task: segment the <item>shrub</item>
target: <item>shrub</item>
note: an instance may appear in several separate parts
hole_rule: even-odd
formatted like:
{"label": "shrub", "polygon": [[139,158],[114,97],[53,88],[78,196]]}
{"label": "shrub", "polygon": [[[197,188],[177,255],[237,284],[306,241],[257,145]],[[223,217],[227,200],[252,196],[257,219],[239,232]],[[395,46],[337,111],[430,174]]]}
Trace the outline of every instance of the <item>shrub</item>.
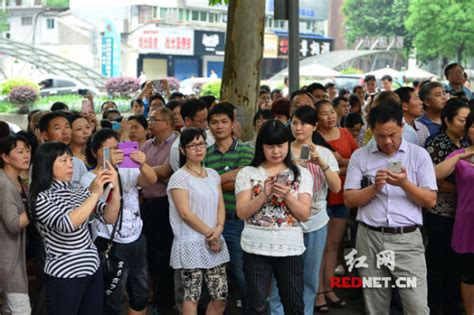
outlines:
{"label": "shrub", "polygon": [[35,102],[38,98],[38,91],[33,88],[29,86],[18,86],[13,88],[12,88],[8,96],[9,101],[14,104],[18,104],[18,112],[22,114],[28,112],[29,105]]}
{"label": "shrub", "polygon": [[118,77],[112,78],[107,80],[105,86],[107,93],[112,96],[130,97],[133,93],[137,92],[140,87],[140,83],[139,79],[130,77]]}
{"label": "shrub", "polygon": [[33,88],[36,92],[36,94],[39,90],[39,88],[38,84],[33,81],[27,79],[21,78],[12,78],[7,80],[0,84],[0,94],[5,95],[9,95],[12,89],[15,87],[23,86],[23,87],[27,86]]}
{"label": "shrub", "polygon": [[365,72],[360,69],[352,67],[348,67],[340,71],[341,74],[362,74]]}
{"label": "shrub", "polygon": [[220,98],[221,82],[221,80],[215,80],[217,81],[213,81],[203,84],[202,87],[200,94],[200,96],[212,95],[218,99]]}

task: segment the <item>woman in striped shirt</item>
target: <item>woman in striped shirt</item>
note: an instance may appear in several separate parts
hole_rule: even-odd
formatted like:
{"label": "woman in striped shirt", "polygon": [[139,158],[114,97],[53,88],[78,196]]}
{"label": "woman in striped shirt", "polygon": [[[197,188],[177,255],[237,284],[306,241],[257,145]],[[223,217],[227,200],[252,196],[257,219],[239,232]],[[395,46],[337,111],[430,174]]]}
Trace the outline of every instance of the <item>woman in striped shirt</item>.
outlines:
{"label": "woman in striped shirt", "polygon": [[71,181],[73,171],[72,156],[71,152],[66,144],[58,142],[50,142],[42,145],[37,149],[33,161],[32,182],[30,188],[31,217],[35,222],[44,241],[46,253],[45,274],[47,309],[49,315],[62,314],[102,314],[103,294],[102,277],[97,250],[92,241],[86,222],[93,213],[106,222],[111,223],[115,222],[119,210],[120,200],[120,194],[118,189],[113,189],[111,201],[107,204],[103,203],[99,199],[103,192],[104,184],[111,183],[118,188],[117,174],[110,165],[109,169],[100,171],[97,177],[91,185],[90,192],[80,187],[72,186]]}

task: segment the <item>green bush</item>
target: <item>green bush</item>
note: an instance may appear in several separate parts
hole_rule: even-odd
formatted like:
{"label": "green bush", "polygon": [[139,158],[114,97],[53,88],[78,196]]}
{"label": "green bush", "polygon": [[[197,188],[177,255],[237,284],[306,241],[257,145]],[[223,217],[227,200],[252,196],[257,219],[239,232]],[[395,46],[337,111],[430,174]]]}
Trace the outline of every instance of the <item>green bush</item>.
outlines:
{"label": "green bush", "polygon": [[212,81],[204,84],[202,87],[200,94],[200,96],[204,96],[211,95],[217,98],[218,99],[220,98],[221,82],[221,80],[215,80],[217,81]]}
{"label": "green bush", "polygon": [[340,71],[341,74],[363,74],[364,72],[360,69],[352,67],[348,67]]}
{"label": "green bush", "polygon": [[8,95],[14,87],[23,86],[27,86],[33,88],[36,92],[37,93],[39,92],[39,88],[38,84],[33,81],[23,78],[13,78],[6,80],[0,84],[0,95]]}

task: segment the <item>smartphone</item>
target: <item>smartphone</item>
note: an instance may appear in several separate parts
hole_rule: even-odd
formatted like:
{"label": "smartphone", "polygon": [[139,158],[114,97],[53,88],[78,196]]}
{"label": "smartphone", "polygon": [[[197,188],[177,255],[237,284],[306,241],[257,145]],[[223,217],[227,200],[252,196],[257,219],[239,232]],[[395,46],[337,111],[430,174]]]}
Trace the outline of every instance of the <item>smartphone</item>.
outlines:
{"label": "smartphone", "polygon": [[160,92],[163,90],[163,86],[161,80],[153,80],[152,83],[155,91]]}
{"label": "smartphone", "polygon": [[103,150],[103,169],[108,169],[108,166],[106,162],[107,161],[111,162],[110,149],[109,147],[104,147]]}
{"label": "smartphone", "polygon": [[399,173],[403,172],[402,171],[401,166],[402,168],[401,161],[389,161],[389,165],[388,170],[392,172]]}
{"label": "smartphone", "polygon": [[82,113],[91,113],[93,112],[92,103],[87,99],[83,99],[82,102]]}
{"label": "smartphone", "polygon": [[89,89],[78,89],[78,95],[85,96],[87,95],[89,91],[87,90]]}
{"label": "smartphone", "polygon": [[277,184],[285,185],[286,187],[289,177],[289,173],[285,172],[281,172],[283,173],[279,173],[276,178],[275,181]]}
{"label": "smartphone", "polygon": [[300,155],[300,159],[303,160],[309,160],[310,154],[310,146],[307,144],[303,144],[301,148]]}
{"label": "smartphone", "polygon": [[123,152],[124,156],[124,158],[123,162],[119,164],[120,169],[121,168],[139,168],[140,166],[137,162],[133,161],[130,157],[131,152],[139,151],[139,147],[138,142],[134,141],[124,141],[126,142],[122,142],[118,143],[118,149],[119,149]]}
{"label": "smartphone", "polygon": [[108,183],[104,189],[102,196],[103,201],[107,203],[108,202],[110,202],[111,196],[111,192],[113,188],[113,184],[112,183]]}

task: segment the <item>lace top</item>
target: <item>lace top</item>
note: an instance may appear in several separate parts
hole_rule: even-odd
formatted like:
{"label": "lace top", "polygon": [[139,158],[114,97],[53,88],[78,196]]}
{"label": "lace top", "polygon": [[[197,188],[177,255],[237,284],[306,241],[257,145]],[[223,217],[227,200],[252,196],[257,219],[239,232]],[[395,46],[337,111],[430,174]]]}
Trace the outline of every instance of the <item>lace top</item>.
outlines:
{"label": "lace top", "polygon": [[181,218],[177,210],[171,194],[172,189],[182,189],[188,191],[189,207],[191,211],[210,227],[215,227],[217,223],[218,200],[219,196],[218,186],[220,185],[220,177],[216,171],[207,167],[206,169],[208,176],[204,178],[199,178],[191,175],[185,170],[181,168],[172,175],[169,181],[167,190],[170,206],[170,222],[174,236],[171,253],[170,265],[175,269],[190,269],[197,268],[208,269],[229,261],[229,254],[225,242],[222,242],[223,246],[220,252],[213,252],[208,248],[205,236],[188,226]]}

